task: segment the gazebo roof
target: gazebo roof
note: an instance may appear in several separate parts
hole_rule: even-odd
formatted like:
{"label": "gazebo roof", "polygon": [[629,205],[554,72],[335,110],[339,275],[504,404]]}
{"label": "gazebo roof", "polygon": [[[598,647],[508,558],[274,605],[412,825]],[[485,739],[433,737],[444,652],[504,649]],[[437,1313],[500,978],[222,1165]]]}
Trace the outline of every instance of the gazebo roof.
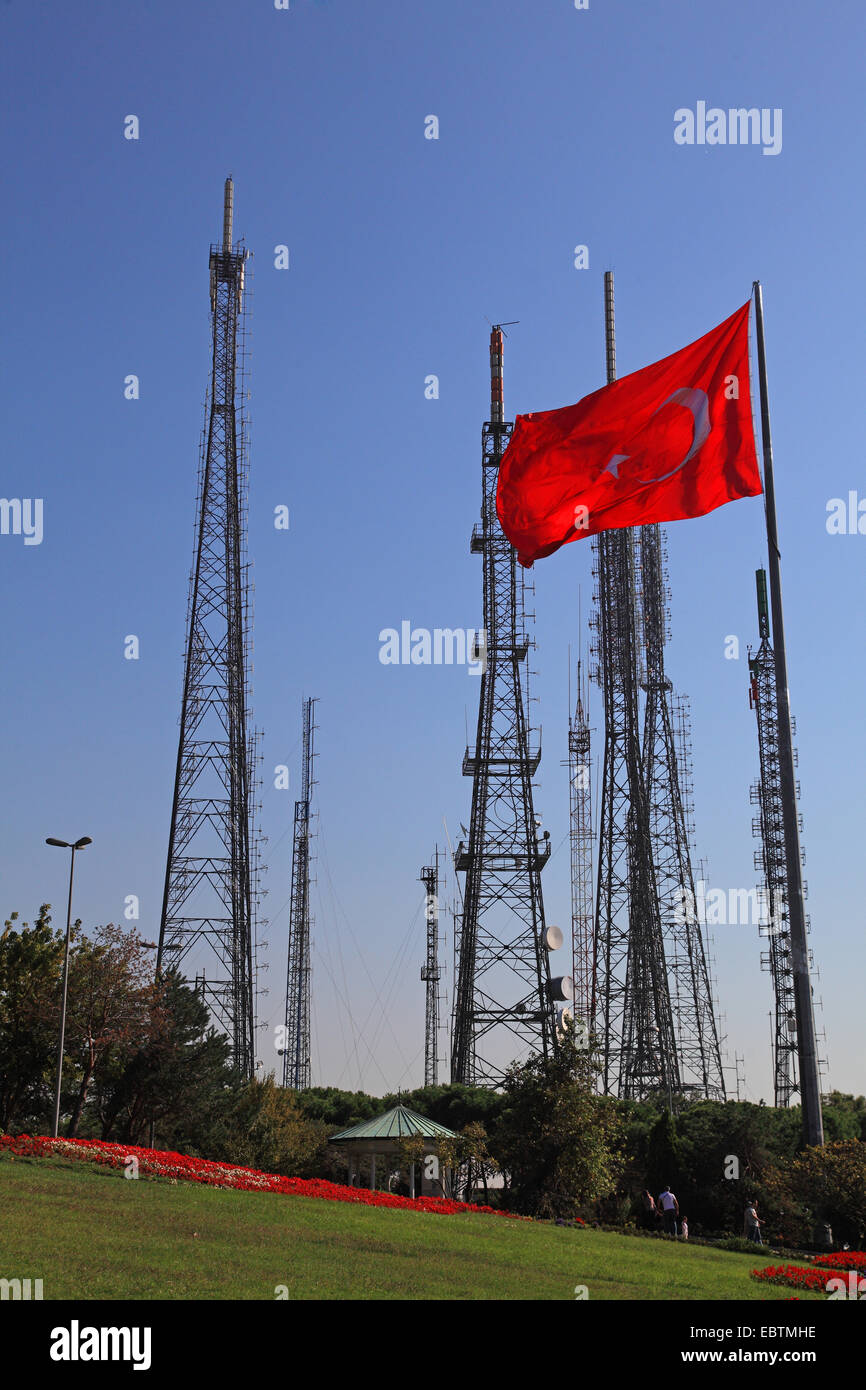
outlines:
{"label": "gazebo roof", "polygon": [[403,1105],[399,1104],[386,1112],[351,1128],[330,1137],[329,1142],[365,1140],[396,1139],[418,1135],[429,1138],[446,1137],[457,1137],[454,1131],[412,1111]]}

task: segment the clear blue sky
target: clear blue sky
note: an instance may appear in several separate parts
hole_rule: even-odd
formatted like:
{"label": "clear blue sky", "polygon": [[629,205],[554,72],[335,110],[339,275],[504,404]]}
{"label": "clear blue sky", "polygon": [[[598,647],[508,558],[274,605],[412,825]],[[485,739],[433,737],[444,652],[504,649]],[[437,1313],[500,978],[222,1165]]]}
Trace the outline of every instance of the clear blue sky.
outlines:
{"label": "clear blue sky", "polygon": [[[4,765],[1,908],[30,917],[45,899],[64,917],[67,862],[43,837],[94,837],[80,864],[74,907],[87,924],[122,919],[125,896],[139,894],[143,934],[157,933],[177,734],[199,433],[209,364],[208,244],[220,236],[223,178],[236,178],[236,229],[253,252],[250,550],[255,566],[254,714],[265,733],[262,792],[270,969],[259,1015],[271,1025],[281,1017],[301,694],[319,695],[319,851],[314,954],[314,1081],[381,1090],[423,1080],[421,864],[468,813],[471,783],[460,775],[466,717],[474,724],[479,683],[460,668],[381,666],[377,634],[387,626],[479,626],[481,565],[467,547],[480,502],[480,426],[487,412],[487,320],[520,320],[505,344],[506,414],[566,405],[603,382],[601,272],[616,270],[619,373],[633,370],[697,338],[743,303],[756,276],[764,285],[793,709],[797,718],[809,899],[832,1086],[866,1090],[860,1015],[866,959],[861,892],[865,537],[826,534],[827,500],[863,494],[862,13],[849,4],[594,0],[581,12],[569,0],[295,1],[282,13],[269,0],[0,5],[3,121],[3,496],[44,498],[43,544],[1,535]],[[758,498],[669,528],[673,637],[668,669],[692,701],[697,837],[713,887],[753,887],[750,784],[757,772],[756,731],[747,698],[746,645],[755,638],[753,574],[765,555]],[[583,641],[592,585],[589,545],[577,544],[536,565],[535,720],[544,726],[537,806],[558,850],[543,876],[548,920],[568,923],[566,735],[568,656]],[[770,1097],[768,982],[755,926],[717,926],[713,945],[730,1057],[744,1053],[748,1097]],[[706,104],[783,109],[783,151],[674,144],[674,110]],[[273,789],[273,765],[292,761],[293,791]],[[273,529],[273,508],[290,506],[291,531]],[[124,400],[126,374],[140,376],[141,400]],[[123,659],[125,635],[140,637],[140,660]],[[275,1066],[272,1035],[261,1030],[260,1058]],[[291,269],[274,269],[274,246],[289,245]],[[126,115],[140,117],[140,140],[122,138]],[[573,268],[574,245],[589,246],[590,269]],[[739,636],[741,660],[724,659],[727,635]],[[440,118],[439,141],[423,138],[428,114]],[[440,399],[424,399],[427,375],[439,375]]]}

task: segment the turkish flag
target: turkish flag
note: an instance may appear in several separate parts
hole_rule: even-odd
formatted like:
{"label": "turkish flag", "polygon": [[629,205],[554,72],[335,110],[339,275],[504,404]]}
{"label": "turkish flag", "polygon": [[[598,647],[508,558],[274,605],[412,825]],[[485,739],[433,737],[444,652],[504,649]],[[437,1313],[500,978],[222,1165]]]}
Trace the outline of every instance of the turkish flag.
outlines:
{"label": "turkish flag", "polygon": [[568,543],[600,531],[699,516],[738,498],[762,493],[752,425],[749,383],[748,301],[733,316],[686,348],[600,389],[566,408],[519,416],[499,467],[496,510],[503,530],[525,567]]}

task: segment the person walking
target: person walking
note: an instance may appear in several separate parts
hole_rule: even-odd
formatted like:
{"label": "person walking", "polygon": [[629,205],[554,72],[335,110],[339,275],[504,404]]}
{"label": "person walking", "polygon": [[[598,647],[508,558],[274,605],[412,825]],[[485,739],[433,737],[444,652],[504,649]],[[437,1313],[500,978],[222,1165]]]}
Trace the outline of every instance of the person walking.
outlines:
{"label": "person walking", "polygon": [[659,1196],[658,1203],[663,1213],[665,1234],[678,1235],[677,1222],[679,1211],[678,1201],[675,1196],[667,1185]]}
{"label": "person walking", "polygon": [[682,1219],[680,1226],[680,1232],[683,1239],[688,1240],[689,1229],[688,1228],[688,1219],[686,1215]]}
{"label": "person walking", "polygon": [[643,1197],[643,1204],[647,1229],[655,1229],[658,1221],[658,1212],[656,1206],[655,1199],[649,1191],[645,1190]]}
{"label": "person walking", "polygon": [[757,1214],[755,1201],[751,1199],[746,1204],[744,1220],[744,1233],[747,1239],[759,1245],[763,1244],[760,1227],[764,1224]]}

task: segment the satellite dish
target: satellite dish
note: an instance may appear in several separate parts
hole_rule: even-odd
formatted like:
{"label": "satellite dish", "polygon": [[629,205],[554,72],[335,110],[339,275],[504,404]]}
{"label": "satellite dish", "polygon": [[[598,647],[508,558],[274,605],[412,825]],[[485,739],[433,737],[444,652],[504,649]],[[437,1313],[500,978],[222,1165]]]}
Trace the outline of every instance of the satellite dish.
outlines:
{"label": "satellite dish", "polygon": [[560,928],[554,924],[546,927],[544,935],[544,943],[548,951],[557,950],[563,945],[563,934]]}
{"label": "satellite dish", "polygon": [[574,985],[571,976],[552,977],[549,986],[549,990],[550,998],[555,1002],[563,1002],[572,1000],[574,995]]}
{"label": "satellite dish", "polygon": [[568,1026],[573,1025],[573,1014],[570,1008],[564,1006],[559,1013],[557,1021],[557,1029],[560,1034],[564,1034]]}

